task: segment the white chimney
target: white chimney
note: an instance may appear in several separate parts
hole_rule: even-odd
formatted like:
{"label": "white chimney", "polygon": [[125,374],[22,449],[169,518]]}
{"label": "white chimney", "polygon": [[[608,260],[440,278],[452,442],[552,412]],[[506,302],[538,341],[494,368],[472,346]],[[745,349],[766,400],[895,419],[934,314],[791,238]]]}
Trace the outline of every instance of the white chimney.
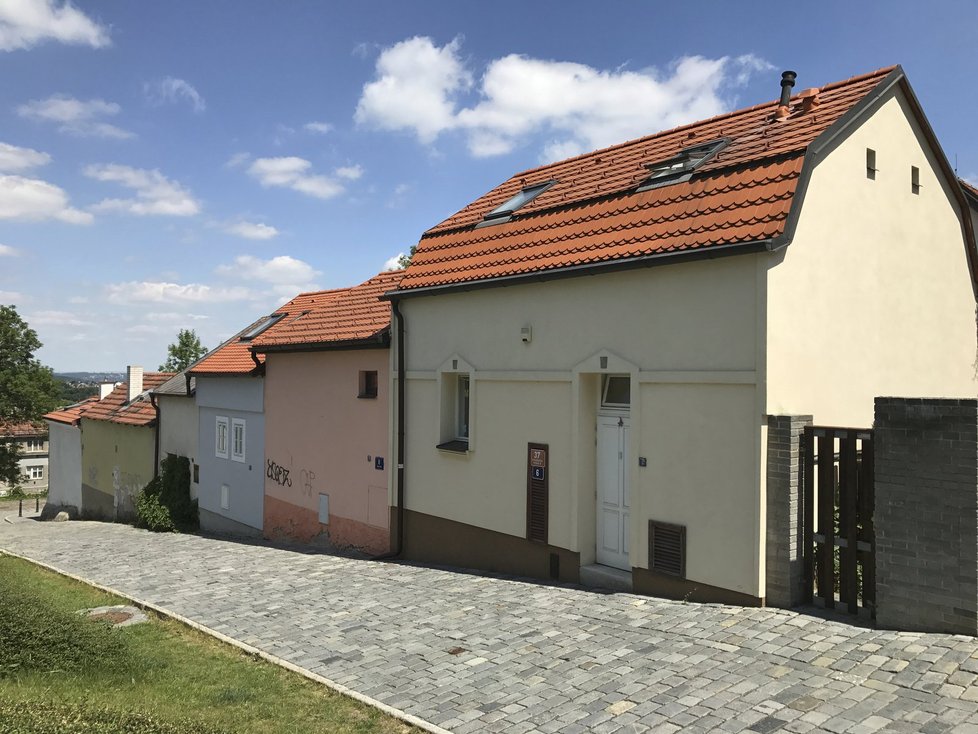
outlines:
{"label": "white chimney", "polygon": [[143,367],[130,364],[127,368],[128,398],[129,403],[143,392]]}
{"label": "white chimney", "polygon": [[99,400],[102,400],[110,394],[115,387],[116,383],[109,382],[107,383],[100,383],[99,388]]}

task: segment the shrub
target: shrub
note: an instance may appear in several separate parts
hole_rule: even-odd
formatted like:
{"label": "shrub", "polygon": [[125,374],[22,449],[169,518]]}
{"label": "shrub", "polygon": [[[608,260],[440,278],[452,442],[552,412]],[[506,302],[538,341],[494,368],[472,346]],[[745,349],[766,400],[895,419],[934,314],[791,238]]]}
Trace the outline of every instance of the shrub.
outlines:
{"label": "shrub", "polygon": [[190,463],[186,457],[169,455],[161,463],[161,472],[136,497],[136,525],[156,532],[169,532],[177,530],[191,530],[196,528],[198,523],[197,502],[190,497]]}

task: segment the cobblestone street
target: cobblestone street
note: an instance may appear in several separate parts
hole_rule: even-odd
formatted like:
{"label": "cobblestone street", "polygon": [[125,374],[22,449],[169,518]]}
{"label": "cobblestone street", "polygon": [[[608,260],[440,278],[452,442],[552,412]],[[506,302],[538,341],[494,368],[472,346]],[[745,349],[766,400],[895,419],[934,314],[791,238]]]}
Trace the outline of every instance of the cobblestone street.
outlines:
{"label": "cobblestone street", "polygon": [[450,731],[631,732],[879,732],[978,732],[978,643],[972,638],[877,631],[789,611],[678,603],[624,594],[605,594],[395,563],[378,563],[186,535],[156,535],[122,525],[87,522],[48,523],[15,519],[0,522],[0,547],[164,608]]}

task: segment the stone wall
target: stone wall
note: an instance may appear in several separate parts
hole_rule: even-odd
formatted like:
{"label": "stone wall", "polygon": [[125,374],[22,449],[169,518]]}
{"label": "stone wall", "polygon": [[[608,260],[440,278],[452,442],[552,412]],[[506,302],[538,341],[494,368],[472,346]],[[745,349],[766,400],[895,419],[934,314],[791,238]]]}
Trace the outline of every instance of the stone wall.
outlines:
{"label": "stone wall", "polygon": [[766,604],[779,607],[790,607],[802,602],[804,591],[804,573],[802,553],[802,511],[800,477],[801,452],[800,447],[802,430],[812,423],[812,416],[779,415],[768,416],[767,451],[767,532],[766,555]]}
{"label": "stone wall", "polygon": [[978,401],[971,399],[917,399],[881,397],[875,403],[875,436],[877,625],[884,628],[977,635],[978,631]]}

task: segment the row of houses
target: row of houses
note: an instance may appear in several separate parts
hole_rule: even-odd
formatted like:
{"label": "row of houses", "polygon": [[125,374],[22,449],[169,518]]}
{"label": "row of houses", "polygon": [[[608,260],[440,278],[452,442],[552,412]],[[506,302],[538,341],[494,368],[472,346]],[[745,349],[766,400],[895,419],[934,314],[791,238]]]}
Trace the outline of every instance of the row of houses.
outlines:
{"label": "row of houses", "polygon": [[567,581],[599,577],[638,592],[760,605],[767,600],[769,423],[779,415],[807,415],[821,425],[870,427],[875,395],[975,397],[977,192],[955,176],[901,68],[893,67],[792,95],[794,73],[784,73],[780,99],[516,174],[422,235],[410,266],[344,289],[302,294],[248,326],[180,375],[129,373],[129,380],[98,402],[49,415],[53,445],[67,426],[80,446],[79,480],[50,502],[118,517],[167,452],[190,458],[203,529]]}

